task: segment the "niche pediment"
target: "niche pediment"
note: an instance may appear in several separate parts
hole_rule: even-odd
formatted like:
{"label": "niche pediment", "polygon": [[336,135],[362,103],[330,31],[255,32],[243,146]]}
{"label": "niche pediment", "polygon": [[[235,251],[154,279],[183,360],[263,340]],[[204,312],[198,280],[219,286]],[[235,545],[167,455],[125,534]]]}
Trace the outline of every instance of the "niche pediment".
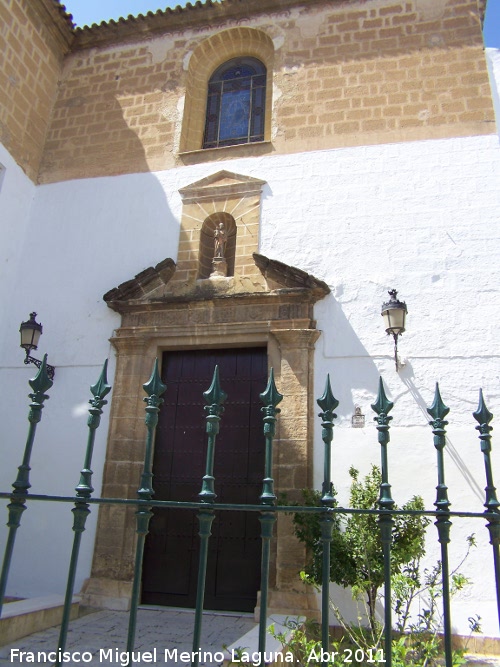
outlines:
{"label": "niche pediment", "polygon": [[248,176],[238,174],[224,170],[218,172],[180,189],[179,192],[185,204],[207,200],[220,200],[235,196],[243,197],[253,195],[260,195],[262,186],[265,184],[265,181]]}

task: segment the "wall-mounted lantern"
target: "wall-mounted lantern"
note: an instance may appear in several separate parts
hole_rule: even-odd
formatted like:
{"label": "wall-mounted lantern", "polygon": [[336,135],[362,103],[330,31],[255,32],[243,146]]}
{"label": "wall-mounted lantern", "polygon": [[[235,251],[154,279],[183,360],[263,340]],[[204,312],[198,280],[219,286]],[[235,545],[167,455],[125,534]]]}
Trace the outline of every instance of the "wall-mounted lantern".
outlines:
{"label": "wall-mounted lantern", "polygon": [[[26,351],[26,356],[24,360],[24,364],[33,364],[39,368],[43,362],[31,356],[31,351],[37,349],[39,340],[43,330],[42,325],[35,320],[37,312],[31,312],[29,321],[22,322],[19,329],[21,338],[20,346]],[[48,377],[53,380],[55,371],[54,367],[47,364],[46,367]]]}
{"label": "wall-mounted lantern", "polygon": [[384,319],[386,333],[392,335],[394,340],[394,354],[396,371],[399,371],[402,365],[399,361],[397,351],[398,338],[405,330],[407,308],[406,303],[397,299],[397,291],[393,289],[388,292],[390,296],[390,300],[383,304],[381,314]]}

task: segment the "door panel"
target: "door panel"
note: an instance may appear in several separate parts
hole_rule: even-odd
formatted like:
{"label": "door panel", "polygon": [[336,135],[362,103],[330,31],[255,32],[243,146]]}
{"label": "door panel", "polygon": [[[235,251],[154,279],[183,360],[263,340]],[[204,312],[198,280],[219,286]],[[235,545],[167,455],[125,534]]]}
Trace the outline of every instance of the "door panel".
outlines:
{"label": "door panel", "polygon": [[[198,499],[206,466],[205,401],[202,394],[211,385],[215,364],[219,365],[220,386],[228,394],[215,449],[214,468],[216,503],[258,503],[264,475],[264,444],[260,393],[265,389],[267,378],[267,352],[265,348],[244,348],[240,349],[165,352],[163,360],[162,380],[167,386],[159,417],[153,464],[155,499],[192,501]],[[198,521],[194,510],[155,509],[146,541],[143,569],[142,603],[189,607],[195,606],[199,550]],[[209,546],[205,608],[240,611],[253,611],[260,582],[260,526],[257,513],[222,511],[215,514]]]}

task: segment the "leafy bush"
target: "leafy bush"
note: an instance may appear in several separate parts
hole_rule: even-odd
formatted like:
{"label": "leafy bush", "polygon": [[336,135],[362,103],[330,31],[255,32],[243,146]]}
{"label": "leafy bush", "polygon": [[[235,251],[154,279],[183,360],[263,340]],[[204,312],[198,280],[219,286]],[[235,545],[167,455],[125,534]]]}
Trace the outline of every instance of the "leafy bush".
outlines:
{"label": "leafy bush", "polygon": [[[330,580],[345,588],[351,587],[355,597],[366,596],[370,627],[374,631],[376,623],[375,607],[379,590],[384,585],[383,555],[378,516],[374,514],[352,514],[348,516],[335,514],[331,548]],[[421,559],[425,552],[425,531],[430,520],[420,515],[396,515],[394,519],[391,570],[392,574],[401,573],[403,567]],[[309,548],[310,562],[305,570],[313,583],[321,585],[322,548],[320,522],[321,515],[297,512],[294,516],[295,535]],[[356,509],[377,509],[381,480],[380,468],[373,465],[369,474],[360,482],[358,470],[352,467],[348,470],[352,480],[350,494],[350,507]],[[303,498],[305,506],[321,506],[321,495],[318,491],[303,490]],[[403,506],[403,510],[424,510],[422,497],[415,496]]]}
{"label": "leafy bush", "polygon": [[[425,531],[431,520],[421,515],[410,514],[393,516],[391,559],[392,604],[395,618],[395,632],[392,644],[392,667],[430,667],[441,664],[442,651],[440,633],[442,628],[441,599],[441,563],[421,573],[421,560],[425,553]],[[345,588],[351,587],[354,599],[366,606],[367,628],[361,622],[363,616],[358,614],[359,625],[355,627],[348,625],[332,599],[330,605],[344,633],[340,640],[332,641],[328,665],[336,667],[345,663],[346,656],[357,651],[371,662],[383,645],[383,628],[376,618],[375,608],[384,579],[383,558],[379,519],[377,514],[344,514],[334,513],[332,534],[330,580]],[[310,560],[305,572],[300,573],[302,580],[318,588],[322,580],[321,513],[296,512],[294,516],[295,535],[309,548]],[[378,509],[381,473],[377,466],[373,466],[364,480],[359,480],[359,472],[351,467],[350,507],[354,509]],[[311,652],[321,656],[321,644],[318,624],[307,623],[302,627],[297,627],[286,641],[287,650],[291,651],[299,664],[308,665]],[[466,553],[451,575],[451,595],[455,594],[471,582],[458,571],[475,544],[474,536],[470,535]],[[321,506],[321,493],[304,489],[302,502],[307,506]],[[415,495],[401,509],[424,511],[424,505],[421,497]],[[470,616],[469,623],[471,632],[481,632],[479,616]],[[453,652],[453,667],[464,664],[463,650]],[[418,600],[419,612],[415,617],[411,612]],[[274,635],[285,643],[285,636]]]}

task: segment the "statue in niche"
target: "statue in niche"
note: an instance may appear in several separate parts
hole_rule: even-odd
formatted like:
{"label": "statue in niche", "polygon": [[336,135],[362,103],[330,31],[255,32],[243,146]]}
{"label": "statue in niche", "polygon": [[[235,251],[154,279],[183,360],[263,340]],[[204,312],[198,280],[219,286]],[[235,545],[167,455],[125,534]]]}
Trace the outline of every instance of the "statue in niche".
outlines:
{"label": "statue in niche", "polygon": [[227,234],[224,223],[221,222],[214,230],[214,259],[219,258],[223,259],[225,256],[225,249],[227,241]]}
{"label": "statue in niche", "polygon": [[212,262],[213,270],[210,277],[213,278],[227,277],[227,263],[225,257],[225,250],[227,242],[227,232],[224,223],[221,222],[214,230],[214,256]]}

